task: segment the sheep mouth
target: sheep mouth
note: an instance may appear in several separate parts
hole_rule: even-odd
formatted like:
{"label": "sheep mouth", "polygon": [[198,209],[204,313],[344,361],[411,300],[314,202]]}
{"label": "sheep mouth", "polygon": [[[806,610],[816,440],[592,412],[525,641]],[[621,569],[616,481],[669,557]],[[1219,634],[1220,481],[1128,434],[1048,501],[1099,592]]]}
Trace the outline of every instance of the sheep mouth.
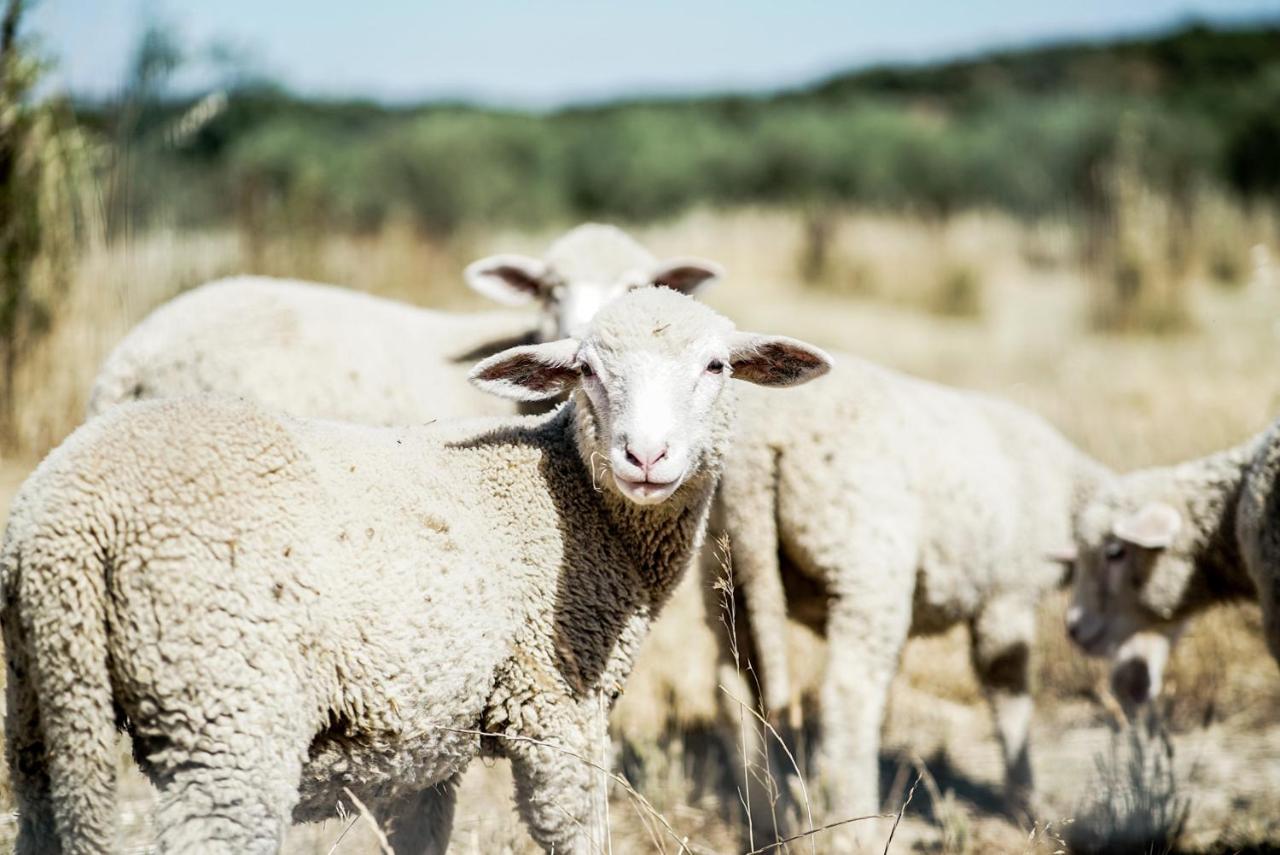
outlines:
{"label": "sheep mouth", "polygon": [[614,472],[614,479],[620,491],[629,499],[640,504],[651,504],[661,502],[670,496],[679,486],[684,477],[680,477],[667,481],[659,481],[647,479],[632,480],[622,476]]}
{"label": "sheep mouth", "polygon": [[1106,625],[1098,624],[1091,631],[1084,635],[1073,637],[1073,640],[1080,649],[1088,655],[1095,656],[1107,655],[1110,651],[1112,646],[1106,637]]}

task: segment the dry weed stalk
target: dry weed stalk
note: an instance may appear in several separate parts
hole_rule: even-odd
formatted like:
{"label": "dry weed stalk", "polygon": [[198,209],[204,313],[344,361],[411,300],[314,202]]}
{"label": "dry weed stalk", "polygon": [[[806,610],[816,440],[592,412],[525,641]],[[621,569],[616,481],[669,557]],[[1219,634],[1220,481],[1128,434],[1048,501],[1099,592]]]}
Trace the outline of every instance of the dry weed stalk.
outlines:
{"label": "dry weed stalk", "polygon": [[[731,693],[726,686],[720,685],[719,690],[732,700],[739,710],[740,748],[744,770],[744,786],[746,793],[739,793],[740,800],[747,812],[750,851],[746,855],[779,850],[785,844],[801,840],[809,841],[810,851],[816,855],[816,837],[819,833],[860,821],[889,818],[889,813],[847,818],[815,827],[807,785],[797,760],[785,741],[770,722],[764,708],[757,709]],[[784,753],[798,781],[808,825],[805,831],[756,847],[751,822],[749,777],[753,764],[746,747],[746,729],[748,713],[757,722],[766,734],[774,740]],[[728,634],[728,644],[738,678],[742,678],[742,662],[738,643],[731,545],[727,535],[721,535],[716,542],[717,559],[722,570],[713,587],[720,593],[722,614],[720,619]],[[773,776],[767,743],[763,751],[765,758],[764,778],[759,780],[768,788],[775,827],[777,827],[777,800],[780,790]],[[746,667],[752,676],[758,698],[764,697],[755,671],[748,660]],[[919,782],[919,776],[894,822],[894,831]],[[885,851],[893,835],[892,830]]]}
{"label": "dry weed stalk", "polygon": [[363,802],[348,788],[344,787],[344,793],[350,798],[357,810],[359,817],[365,819],[375,836],[383,855],[395,855],[385,834],[372,814]]}
{"label": "dry weed stalk", "polygon": [[907,808],[913,799],[914,794],[924,775],[922,772],[918,772],[916,779],[909,790],[905,799],[895,817],[884,847],[883,855],[888,855],[894,836]]}

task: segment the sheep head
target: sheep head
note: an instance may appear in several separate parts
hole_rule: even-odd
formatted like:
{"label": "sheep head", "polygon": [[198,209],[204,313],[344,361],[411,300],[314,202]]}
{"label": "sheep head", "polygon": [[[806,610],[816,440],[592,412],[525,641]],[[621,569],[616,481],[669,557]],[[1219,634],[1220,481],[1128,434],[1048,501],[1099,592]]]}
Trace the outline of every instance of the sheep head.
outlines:
{"label": "sheep head", "polygon": [[539,334],[544,341],[582,335],[596,312],[610,301],[635,288],[657,284],[692,296],[724,275],[721,266],[698,258],[680,258],[661,261],[622,230],[608,225],[584,224],[568,232],[551,246],[544,259],[514,254],[493,255],[470,264],[464,274],[472,289],[500,303],[513,306],[535,304],[541,307],[543,318]]}
{"label": "sheep head", "polygon": [[588,465],[603,470],[610,487],[635,504],[653,504],[665,501],[696,474],[717,468],[730,443],[731,395],[725,393],[729,379],[735,377],[764,386],[793,386],[827,373],[832,361],[822,350],[792,339],[736,331],[731,322],[695,300],[666,288],[635,289],[606,306],[597,314],[583,337],[514,348],[486,359],[470,375],[479,388],[521,401],[544,400],[571,392],[579,421],[579,449]]}
{"label": "sheep head", "polygon": [[1104,487],[1085,508],[1076,526],[1076,546],[1071,564],[1073,593],[1067,616],[1067,633],[1082,650],[1093,655],[1112,655],[1136,633],[1168,631],[1181,617],[1182,599],[1194,569],[1184,518],[1172,481],[1165,473],[1150,471],[1123,477]]}

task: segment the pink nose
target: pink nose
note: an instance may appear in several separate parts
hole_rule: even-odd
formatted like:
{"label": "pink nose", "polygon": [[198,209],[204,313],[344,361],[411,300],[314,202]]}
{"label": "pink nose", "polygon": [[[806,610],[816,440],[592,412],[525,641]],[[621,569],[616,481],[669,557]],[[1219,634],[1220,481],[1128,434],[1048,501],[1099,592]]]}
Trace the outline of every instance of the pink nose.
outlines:
{"label": "pink nose", "polygon": [[644,448],[636,445],[628,444],[626,448],[627,461],[641,470],[647,475],[652,467],[665,458],[669,447],[665,443],[660,447]]}

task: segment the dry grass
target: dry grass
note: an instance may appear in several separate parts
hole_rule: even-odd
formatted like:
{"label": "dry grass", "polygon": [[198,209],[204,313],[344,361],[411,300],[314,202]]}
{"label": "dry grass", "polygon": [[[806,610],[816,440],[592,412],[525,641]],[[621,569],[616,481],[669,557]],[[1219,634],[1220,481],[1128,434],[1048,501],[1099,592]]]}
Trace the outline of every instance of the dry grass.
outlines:
{"label": "dry grass", "polygon": [[[1075,232],[1065,223],[1029,229],[996,214],[969,214],[944,224],[851,214],[834,223],[827,273],[817,284],[799,280],[804,233],[800,219],[778,211],[747,210],[729,214],[704,212],[637,232],[660,254],[700,254],[723,261],[731,274],[708,300],[746,326],[786,332],[941,381],[998,393],[1042,413],[1104,462],[1124,468],[1185,458],[1236,442],[1280,413],[1280,283],[1268,281],[1267,262],[1279,254],[1273,221],[1236,212],[1251,225],[1237,241],[1227,229],[1195,247],[1180,297],[1192,324],[1181,334],[1165,336],[1099,334],[1092,325],[1094,298]],[[218,275],[244,271],[310,276],[429,305],[479,306],[462,284],[460,270],[471,257],[496,250],[539,251],[557,234],[475,234],[444,245],[430,243],[399,226],[373,238],[334,237],[254,246],[237,234],[151,235],[127,247],[93,252],[80,262],[67,303],[49,336],[23,364],[19,413],[21,445],[0,468],[0,514],[19,478],[37,456],[77,424],[95,367],[112,343],[150,308],[185,287]],[[914,774],[911,758],[923,757],[937,794],[921,787],[894,840],[894,851],[965,852],[1052,852],[1061,847],[1059,819],[1072,815],[1093,778],[1093,757],[1109,745],[1112,719],[1098,701],[1105,688],[1101,668],[1078,657],[1063,639],[1061,597],[1043,605],[1037,693],[1036,767],[1054,816],[1031,835],[990,811],[984,797],[1000,785],[999,755],[960,631],[910,643],[892,695],[885,752],[905,765],[888,807],[896,811]],[[1195,848],[1245,847],[1280,836],[1273,808],[1280,775],[1280,682],[1259,638],[1257,608],[1240,606],[1201,618],[1178,649],[1168,672],[1166,714],[1178,750],[1174,768],[1192,804],[1185,839]],[[511,810],[509,773],[504,764],[474,768],[463,786],[454,851],[523,853],[534,850]],[[723,796],[698,796],[685,759],[655,742],[651,752],[670,761],[644,793],[678,833],[715,852],[733,851],[736,836]],[[335,822],[292,830],[288,850],[308,853],[377,851],[373,834],[359,821],[333,849],[346,824]],[[610,810],[613,845],[617,852],[654,850],[651,823],[618,788]],[[146,841],[149,789],[133,774],[124,791],[132,841]],[[980,309],[953,312],[939,307],[968,285],[947,285],[947,270],[969,270]],[[1249,283],[1217,288],[1214,257],[1236,257],[1243,246]]]}

